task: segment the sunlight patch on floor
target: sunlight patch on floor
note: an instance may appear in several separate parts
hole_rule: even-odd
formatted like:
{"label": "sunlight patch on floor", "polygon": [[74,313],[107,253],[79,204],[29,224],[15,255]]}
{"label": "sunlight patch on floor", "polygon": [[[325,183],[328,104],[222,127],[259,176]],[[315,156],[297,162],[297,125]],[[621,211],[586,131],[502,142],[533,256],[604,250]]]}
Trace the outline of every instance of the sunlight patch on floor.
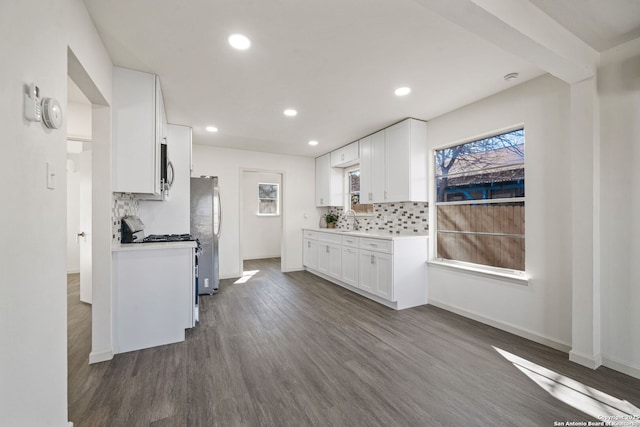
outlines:
{"label": "sunlight patch on floor", "polygon": [[249,271],[243,271],[243,273],[242,277],[235,281],[234,284],[240,284],[245,283],[259,272],[261,270],[253,270]]}
{"label": "sunlight patch on floor", "polygon": [[603,422],[604,426],[640,426],[640,409],[625,400],[621,400],[598,390],[587,386],[579,382],[550,370],[499,348],[493,347],[496,351],[542,388],[557,399]]}

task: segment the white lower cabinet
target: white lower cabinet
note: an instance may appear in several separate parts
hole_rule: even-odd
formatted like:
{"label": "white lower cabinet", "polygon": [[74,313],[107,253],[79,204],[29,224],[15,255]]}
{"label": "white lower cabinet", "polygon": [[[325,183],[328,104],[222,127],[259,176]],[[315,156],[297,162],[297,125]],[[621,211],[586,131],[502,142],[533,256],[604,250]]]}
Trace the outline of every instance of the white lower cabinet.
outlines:
{"label": "white lower cabinet", "polygon": [[317,267],[320,272],[340,280],[342,273],[341,247],[336,244],[332,243],[320,242],[318,249],[318,263]]}
{"label": "white lower cabinet", "polygon": [[365,290],[389,301],[395,301],[393,292],[392,255],[380,252],[375,252],[361,249],[359,259],[359,268],[360,272],[359,288]]}
{"label": "white lower cabinet", "polygon": [[370,234],[304,230],[303,262],[307,270],[328,280],[390,307],[400,309],[427,304],[427,236],[374,237]]}
{"label": "white lower cabinet", "polygon": [[194,270],[195,266],[194,259],[195,242],[177,242],[173,243],[141,243],[122,245],[112,252],[113,283],[113,353],[120,353],[184,341],[186,329],[194,326],[195,282]]}
{"label": "white lower cabinet", "polygon": [[303,264],[309,268],[317,269],[318,265],[318,243],[316,240],[306,239],[305,238],[304,243],[303,257],[304,255]]}
{"label": "white lower cabinet", "polygon": [[358,288],[359,275],[358,248],[347,247],[342,247],[342,275],[341,280],[347,284]]}

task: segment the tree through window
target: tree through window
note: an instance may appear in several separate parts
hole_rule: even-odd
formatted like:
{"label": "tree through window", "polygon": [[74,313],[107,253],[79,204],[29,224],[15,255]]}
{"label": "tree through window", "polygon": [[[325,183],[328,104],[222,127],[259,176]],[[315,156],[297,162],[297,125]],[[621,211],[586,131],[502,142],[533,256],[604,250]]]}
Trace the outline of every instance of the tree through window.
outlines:
{"label": "tree through window", "polygon": [[435,151],[437,236],[437,257],[517,270],[524,270],[524,198],[525,194],[524,141],[524,128]]}

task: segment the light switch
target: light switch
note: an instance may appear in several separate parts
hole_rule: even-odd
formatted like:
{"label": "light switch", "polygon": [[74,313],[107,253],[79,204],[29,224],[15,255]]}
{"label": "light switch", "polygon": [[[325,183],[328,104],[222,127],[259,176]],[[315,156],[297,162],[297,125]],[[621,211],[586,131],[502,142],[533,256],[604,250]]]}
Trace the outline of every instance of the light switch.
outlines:
{"label": "light switch", "polygon": [[55,178],[56,176],[55,167],[52,163],[48,162],[47,163],[47,188],[50,189],[55,189],[55,182],[56,182]]}

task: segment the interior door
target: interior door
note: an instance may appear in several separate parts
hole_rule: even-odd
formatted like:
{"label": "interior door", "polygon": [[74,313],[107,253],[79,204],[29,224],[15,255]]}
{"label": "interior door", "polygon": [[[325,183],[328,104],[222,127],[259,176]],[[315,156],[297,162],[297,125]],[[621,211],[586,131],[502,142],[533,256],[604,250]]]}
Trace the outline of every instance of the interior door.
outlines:
{"label": "interior door", "polygon": [[79,159],[80,187],[79,206],[80,210],[79,217],[79,223],[80,229],[78,233],[78,238],[80,258],[80,301],[87,303],[92,304],[92,202],[92,191],[91,150],[81,152]]}

